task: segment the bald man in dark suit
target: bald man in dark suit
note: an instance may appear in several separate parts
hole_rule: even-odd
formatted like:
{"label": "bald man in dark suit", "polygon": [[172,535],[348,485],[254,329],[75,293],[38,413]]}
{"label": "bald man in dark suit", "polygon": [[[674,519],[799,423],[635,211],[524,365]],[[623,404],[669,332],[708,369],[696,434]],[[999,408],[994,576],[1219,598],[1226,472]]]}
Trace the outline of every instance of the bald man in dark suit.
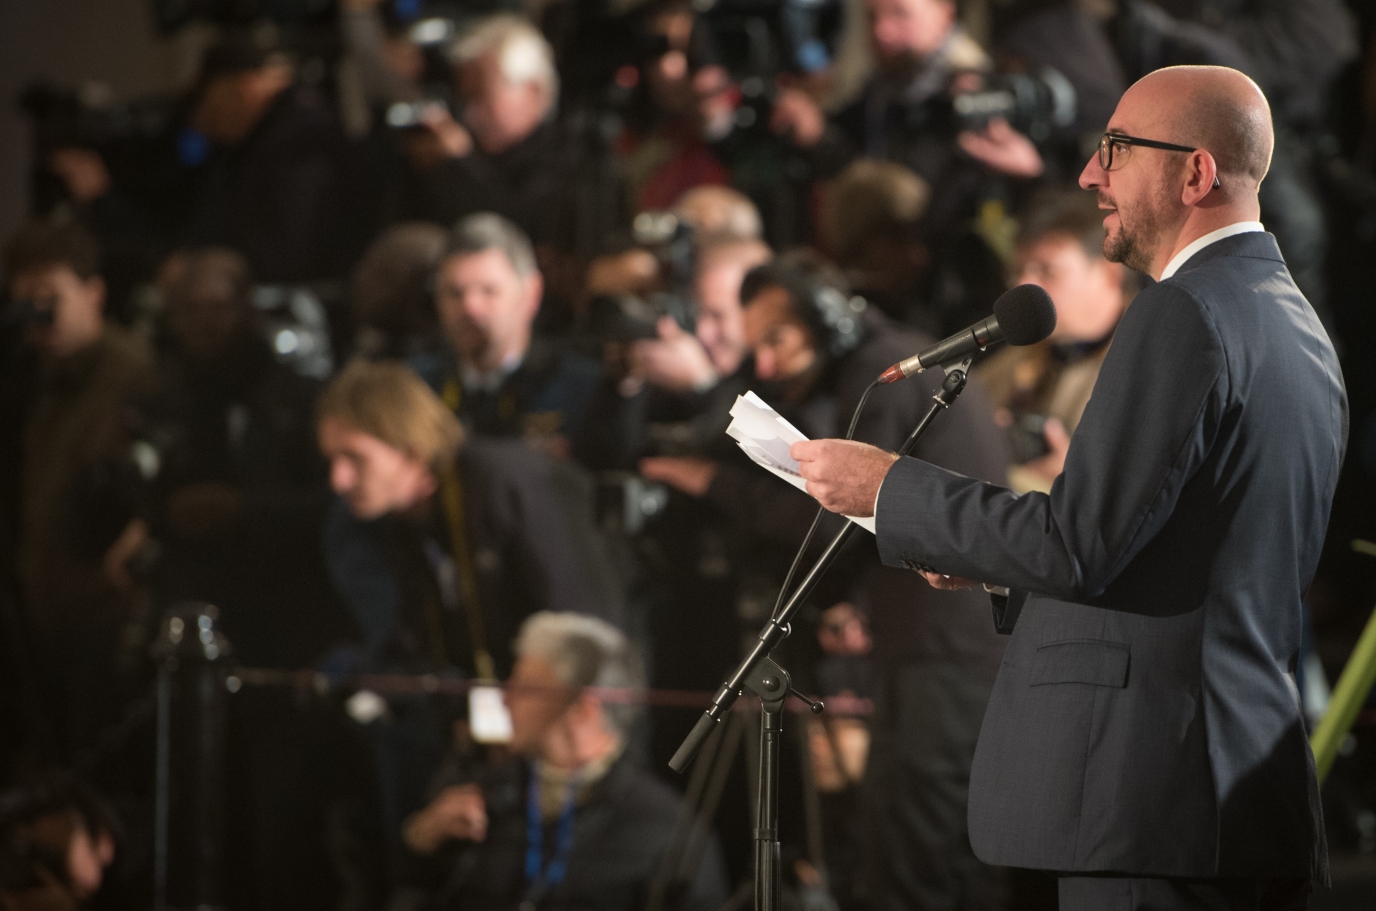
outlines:
{"label": "bald man in dark suit", "polygon": [[1311,883],[1327,881],[1327,860],[1316,779],[1295,684],[1303,595],[1316,569],[1347,437],[1347,399],[1333,347],[1258,218],[1257,191],[1271,157],[1270,108],[1257,86],[1235,69],[1182,66],[1154,72],[1126,92],[1080,181],[1106,211],[1105,255],[1158,279],[1128,308],[1051,494],[1013,492],[860,444],[829,440],[795,445],[811,493],[831,510],[875,516],[883,560],[921,572],[938,588],[984,583],[996,590],[995,622],[1012,636],[983,726],[970,781],[970,831],[975,853],[988,862],[1057,871],[1062,911],[1153,909],[1296,909],[1305,907]]}

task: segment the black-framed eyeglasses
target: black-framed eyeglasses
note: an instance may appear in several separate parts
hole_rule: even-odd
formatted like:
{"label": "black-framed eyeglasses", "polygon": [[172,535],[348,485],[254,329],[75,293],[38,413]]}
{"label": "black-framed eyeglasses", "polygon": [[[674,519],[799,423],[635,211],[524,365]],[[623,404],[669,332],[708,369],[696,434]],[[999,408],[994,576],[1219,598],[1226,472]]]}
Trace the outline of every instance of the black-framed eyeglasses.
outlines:
{"label": "black-framed eyeglasses", "polygon": [[[1169,151],[1174,151],[1190,153],[1197,151],[1199,148],[1107,132],[1101,137],[1098,148],[1098,158],[1101,168],[1106,171],[1114,169],[1115,147],[1122,146],[1119,162],[1120,167],[1130,155],[1130,147],[1135,145]],[[1220,183],[1216,175],[1212,188],[1220,188]]]}

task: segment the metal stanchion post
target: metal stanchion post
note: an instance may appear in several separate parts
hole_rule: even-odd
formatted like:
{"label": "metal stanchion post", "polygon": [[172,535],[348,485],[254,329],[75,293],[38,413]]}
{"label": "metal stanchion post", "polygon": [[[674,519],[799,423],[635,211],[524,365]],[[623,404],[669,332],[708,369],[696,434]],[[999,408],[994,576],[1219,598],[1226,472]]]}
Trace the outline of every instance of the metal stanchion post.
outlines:
{"label": "metal stanchion post", "polygon": [[212,911],[223,907],[224,801],[225,683],[229,643],[217,630],[218,610],[205,603],[180,603],[167,610],[152,651],[158,663],[154,873],[154,911],[181,909]]}

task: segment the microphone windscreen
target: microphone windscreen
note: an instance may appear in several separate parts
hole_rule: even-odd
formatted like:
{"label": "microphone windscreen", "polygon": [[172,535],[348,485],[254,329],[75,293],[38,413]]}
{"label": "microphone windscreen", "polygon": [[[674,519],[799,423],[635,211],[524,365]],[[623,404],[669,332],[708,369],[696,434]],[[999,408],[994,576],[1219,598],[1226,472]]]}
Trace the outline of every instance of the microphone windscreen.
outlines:
{"label": "microphone windscreen", "polygon": [[996,300],[993,309],[1006,343],[1013,346],[1022,346],[1034,344],[1047,338],[1055,328],[1057,319],[1055,307],[1048,293],[1040,286],[1033,284],[1021,284],[1007,291]]}

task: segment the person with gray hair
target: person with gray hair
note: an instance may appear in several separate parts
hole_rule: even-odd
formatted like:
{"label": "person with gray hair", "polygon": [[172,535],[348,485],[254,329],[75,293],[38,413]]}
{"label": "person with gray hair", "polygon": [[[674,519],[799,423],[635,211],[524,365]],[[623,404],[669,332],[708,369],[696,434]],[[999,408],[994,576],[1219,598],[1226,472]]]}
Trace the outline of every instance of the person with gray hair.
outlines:
{"label": "person with gray hair", "polygon": [[485,211],[462,218],[450,234],[436,272],[435,304],[444,343],[439,353],[413,359],[411,363],[474,434],[525,438],[567,456],[582,429],[584,412],[602,377],[601,364],[550,339],[535,337],[534,326],[542,301],[544,282],[529,236],[510,219]]}
{"label": "person with gray hair", "polygon": [[609,154],[604,147],[591,154],[588,137],[573,136],[556,118],[559,86],[553,51],[538,29],[522,16],[507,13],[481,18],[458,36],[448,50],[461,117],[456,118],[439,105],[428,106],[418,129],[408,131],[405,143],[410,172],[403,177],[401,215],[448,224],[478,211],[498,212],[519,225],[539,245],[561,253],[592,254],[610,233],[629,221],[621,185],[605,164]]}
{"label": "person with gray hair", "polygon": [[[638,656],[624,635],[602,620],[574,613],[540,612],[526,619],[516,641],[517,663],[504,693],[512,725],[511,750],[518,758],[482,781],[453,782],[439,791],[431,803],[405,821],[404,839],[417,858],[431,860],[431,874],[444,885],[427,896],[417,878],[411,897],[425,908],[482,911],[523,907],[601,911],[636,911],[644,906],[671,846],[682,805],[673,791],[626,756],[626,735],[645,690]],[[709,836],[705,852],[674,882],[667,883],[665,908],[680,911],[716,911],[728,897],[725,871],[718,844]],[[449,864],[435,863],[444,845],[458,844],[458,854]]]}

